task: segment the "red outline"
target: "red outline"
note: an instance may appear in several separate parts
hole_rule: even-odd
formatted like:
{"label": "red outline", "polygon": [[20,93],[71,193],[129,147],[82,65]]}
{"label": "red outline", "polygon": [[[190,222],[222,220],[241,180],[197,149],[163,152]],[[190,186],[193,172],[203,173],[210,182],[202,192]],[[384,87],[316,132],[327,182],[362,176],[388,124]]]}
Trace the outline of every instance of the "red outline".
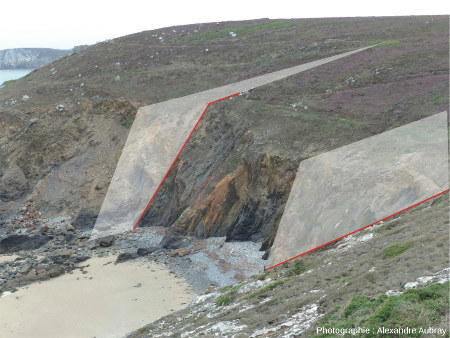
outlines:
{"label": "red outline", "polygon": [[288,262],[299,257],[316,250],[327,245],[346,237],[350,235],[355,233],[372,226],[378,223],[396,215],[414,207],[429,200],[441,195],[447,192],[449,192],[449,189],[446,190],[441,192],[424,200],[417,203],[399,211],[373,223],[363,227],[359,229],[342,236],[331,241],[321,245],[315,248],[298,255],[265,269],[265,271],[267,271],[278,266]]}
{"label": "red outline", "polygon": [[208,103],[205,109],[195,125],[193,129],[184,143],[182,147],[175,158],[172,164],[166,173],[164,177],[148,203],[145,208],[135,225],[134,224],[133,230],[135,230],[144,215],[152,201],[156,195],[165,180],[184,148],[192,135],[200,121],[211,104],[217,102],[221,101],[240,94],[241,93],[236,93],[219,99]]}
{"label": "red outline", "polygon": [[[320,248],[337,241],[350,235],[358,232],[405,211],[414,207],[429,200],[441,195],[449,191],[450,189],[448,189],[437,194],[415,204],[408,207],[388,216],[373,223],[356,230],[333,240],[291,258],[265,269],[267,271],[288,262],[306,254],[314,251]],[[158,187],[147,204],[144,210],[136,223],[132,229],[135,230],[148,208],[168,175],[187,143],[204,115],[211,104],[233,97],[241,93],[236,93],[231,95],[224,97],[208,103],[206,107],[192,130],[174,160]]]}

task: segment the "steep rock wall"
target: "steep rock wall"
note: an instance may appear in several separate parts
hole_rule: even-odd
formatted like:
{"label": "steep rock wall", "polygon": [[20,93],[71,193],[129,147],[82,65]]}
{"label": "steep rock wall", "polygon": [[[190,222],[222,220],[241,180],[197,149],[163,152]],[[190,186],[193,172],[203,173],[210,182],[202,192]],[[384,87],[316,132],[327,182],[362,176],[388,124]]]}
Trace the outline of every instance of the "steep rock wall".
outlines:
{"label": "steep rock wall", "polygon": [[262,241],[264,251],[270,247],[291,188],[298,165],[298,159],[285,158],[272,154],[255,142],[250,124],[236,112],[217,107],[208,111],[164,182],[138,226],[173,226],[200,237],[226,236],[228,240],[241,240]]}

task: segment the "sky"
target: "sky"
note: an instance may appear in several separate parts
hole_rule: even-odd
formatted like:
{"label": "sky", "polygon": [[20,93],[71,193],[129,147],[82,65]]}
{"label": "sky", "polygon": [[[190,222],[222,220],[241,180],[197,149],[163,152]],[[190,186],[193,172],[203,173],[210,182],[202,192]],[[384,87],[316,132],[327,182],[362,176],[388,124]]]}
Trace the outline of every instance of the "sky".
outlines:
{"label": "sky", "polygon": [[276,19],[281,18],[345,17],[364,16],[423,15],[450,14],[449,6],[445,0],[407,1],[383,0],[368,1],[356,0],[333,0],[311,1],[259,0],[255,1],[235,0],[220,1],[208,0],[185,0],[181,1],[165,0],[156,1],[130,0],[123,1],[85,0],[68,1],[42,0],[25,0],[21,1],[4,1],[1,6],[0,21],[0,49],[31,47],[42,47],[68,49],[76,45],[90,44],[133,33],[159,28],[183,24],[266,18]]}

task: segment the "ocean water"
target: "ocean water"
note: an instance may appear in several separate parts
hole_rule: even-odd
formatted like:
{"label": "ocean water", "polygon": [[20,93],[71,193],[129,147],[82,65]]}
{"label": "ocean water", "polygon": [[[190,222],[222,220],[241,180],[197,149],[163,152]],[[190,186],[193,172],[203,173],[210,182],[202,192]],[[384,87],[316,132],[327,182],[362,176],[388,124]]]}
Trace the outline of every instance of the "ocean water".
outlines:
{"label": "ocean water", "polygon": [[0,87],[5,81],[14,80],[20,78],[26,75],[32,71],[34,69],[18,69],[16,70],[0,70]]}

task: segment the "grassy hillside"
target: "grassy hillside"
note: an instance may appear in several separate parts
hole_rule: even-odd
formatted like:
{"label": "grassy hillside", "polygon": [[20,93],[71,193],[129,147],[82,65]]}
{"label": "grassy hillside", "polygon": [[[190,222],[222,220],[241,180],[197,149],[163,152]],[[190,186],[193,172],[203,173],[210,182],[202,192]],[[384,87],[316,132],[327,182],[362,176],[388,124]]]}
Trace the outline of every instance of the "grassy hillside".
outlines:
{"label": "grassy hillside", "polygon": [[[83,82],[86,90],[99,89],[103,94],[137,99],[150,103],[166,100],[279,69],[376,43],[384,42],[377,54],[383,54],[387,51],[402,56],[413,51],[406,59],[397,60],[397,64],[406,65],[415,71],[410,76],[421,72],[421,60],[416,57],[421,54],[427,61],[426,69],[445,72],[446,66],[441,60],[447,58],[446,39],[449,18],[443,17],[421,17],[330,19],[266,20],[215,23],[173,27],[139,33],[99,43],[75,55],[71,55],[40,69],[23,79],[10,84],[0,93],[0,102],[22,91],[31,91],[28,105],[50,102],[55,97],[73,99],[80,93],[67,91],[72,87],[76,88]],[[37,92],[38,87],[52,89],[52,95]],[[232,38],[228,32],[234,32],[238,35]],[[411,59],[418,61],[407,65]],[[377,66],[375,57],[372,66]],[[391,71],[391,78],[397,74]],[[120,81],[113,80],[120,75]],[[439,67],[434,67],[435,62],[439,63]]]}

